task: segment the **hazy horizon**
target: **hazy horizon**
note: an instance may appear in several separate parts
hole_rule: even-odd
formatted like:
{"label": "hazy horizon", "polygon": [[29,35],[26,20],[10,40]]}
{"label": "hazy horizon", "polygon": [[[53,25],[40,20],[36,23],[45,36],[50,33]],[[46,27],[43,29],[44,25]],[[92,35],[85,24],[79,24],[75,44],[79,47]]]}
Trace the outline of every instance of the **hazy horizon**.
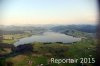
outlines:
{"label": "hazy horizon", "polygon": [[72,24],[96,24],[97,22],[97,5],[96,0],[6,0],[2,2],[2,7],[1,5],[2,12],[2,16],[0,18],[2,23],[0,24],[3,25],[24,25],[31,24],[35,25],[39,24],[43,25],[48,24],[69,24],[67,25]]}

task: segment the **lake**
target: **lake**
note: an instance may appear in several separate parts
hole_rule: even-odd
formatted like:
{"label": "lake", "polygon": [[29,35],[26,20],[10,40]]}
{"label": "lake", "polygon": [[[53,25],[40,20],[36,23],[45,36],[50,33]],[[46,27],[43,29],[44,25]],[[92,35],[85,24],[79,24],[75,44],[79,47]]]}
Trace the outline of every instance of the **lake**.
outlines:
{"label": "lake", "polygon": [[42,42],[46,43],[51,42],[51,43],[56,42],[69,43],[76,42],[81,40],[81,38],[78,38],[71,36],[59,33],[53,32],[45,32],[44,34],[40,35],[33,35],[30,37],[28,37],[20,39],[16,42],[13,44],[16,46],[20,45],[25,44],[36,42]]}

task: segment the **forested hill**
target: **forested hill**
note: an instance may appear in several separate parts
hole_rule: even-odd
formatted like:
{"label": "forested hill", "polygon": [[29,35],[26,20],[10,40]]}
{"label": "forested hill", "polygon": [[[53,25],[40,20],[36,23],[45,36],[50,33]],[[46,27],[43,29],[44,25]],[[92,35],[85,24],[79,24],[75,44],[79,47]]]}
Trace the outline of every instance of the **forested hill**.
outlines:
{"label": "forested hill", "polygon": [[55,32],[59,32],[70,35],[77,36],[91,36],[91,37],[95,36],[96,32],[96,25],[63,25],[65,26],[62,25],[58,26],[51,28],[51,30]]}
{"label": "forested hill", "polygon": [[76,30],[89,33],[95,33],[96,31],[96,26],[94,25],[68,25],[64,26],[60,25],[62,26],[58,26],[51,28],[51,30],[59,32],[61,31],[72,30]]}

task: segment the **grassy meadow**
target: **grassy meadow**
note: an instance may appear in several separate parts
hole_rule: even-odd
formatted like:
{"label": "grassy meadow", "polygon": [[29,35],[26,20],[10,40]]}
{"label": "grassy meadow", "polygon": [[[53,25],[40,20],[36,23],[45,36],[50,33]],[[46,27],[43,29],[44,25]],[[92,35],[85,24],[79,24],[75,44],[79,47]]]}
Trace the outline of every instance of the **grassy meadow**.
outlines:
{"label": "grassy meadow", "polygon": [[[72,44],[68,44],[52,43],[48,44],[39,42],[36,42],[32,43],[33,48],[33,52],[28,54],[21,54],[14,57],[5,58],[7,59],[4,61],[8,62],[12,62],[13,64],[13,66],[30,66],[28,65],[33,66],[38,66],[39,64],[43,64],[43,66],[50,66],[48,65],[53,66],[78,66],[83,65],[79,63],[75,64],[58,64],[50,63],[50,58],[53,58],[51,57],[56,58],[82,58],[87,57],[85,58],[90,58],[90,54],[92,57],[95,57],[96,45],[96,40],[92,39],[83,39],[83,40]],[[93,64],[88,64],[88,63],[85,65],[93,66]],[[32,62],[30,65],[29,62]]]}

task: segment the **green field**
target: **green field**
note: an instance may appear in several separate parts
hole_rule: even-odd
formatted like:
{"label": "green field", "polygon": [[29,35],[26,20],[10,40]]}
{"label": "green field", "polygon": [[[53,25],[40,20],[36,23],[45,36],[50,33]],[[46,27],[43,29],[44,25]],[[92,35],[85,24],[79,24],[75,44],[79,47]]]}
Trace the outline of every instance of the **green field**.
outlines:
{"label": "green field", "polygon": [[[53,58],[51,57],[56,58],[82,58],[87,57],[85,58],[90,58],[90,54],[93,58],[95,58],[96,48],[96,40],[92,39],[85,39],[83,40],[72,44],[68,44],[52,43],[48,44],[37,42],[36,42],[32,44],[33,46],[33,53],[29,54],[24,54],[18,55],[14,57],[5,58],[7,59],[4,61],[8,62],[12,62],[14,65],[15,66],[28,66],[30,65],[29,62],[30,61],[32,62],[31,65],[32,66],[37,66],[39,64],[44,64],[44,66],[49,66],[49,64],[52,66],[80,66],[80,65],[79,63],[75,64],[53,64],[48,62],[50,62],[50,58]],[[85,65],[93,66],[93,64],[87,64]]]}
{"label": "green field", "polygon": [[10,34],[6,35],[3,35],[3,39],[2,42],[5,43],[12,44],[18,40],[22,38],[28,37],[32,35],[28,34],[16,34],[8,35]]}

